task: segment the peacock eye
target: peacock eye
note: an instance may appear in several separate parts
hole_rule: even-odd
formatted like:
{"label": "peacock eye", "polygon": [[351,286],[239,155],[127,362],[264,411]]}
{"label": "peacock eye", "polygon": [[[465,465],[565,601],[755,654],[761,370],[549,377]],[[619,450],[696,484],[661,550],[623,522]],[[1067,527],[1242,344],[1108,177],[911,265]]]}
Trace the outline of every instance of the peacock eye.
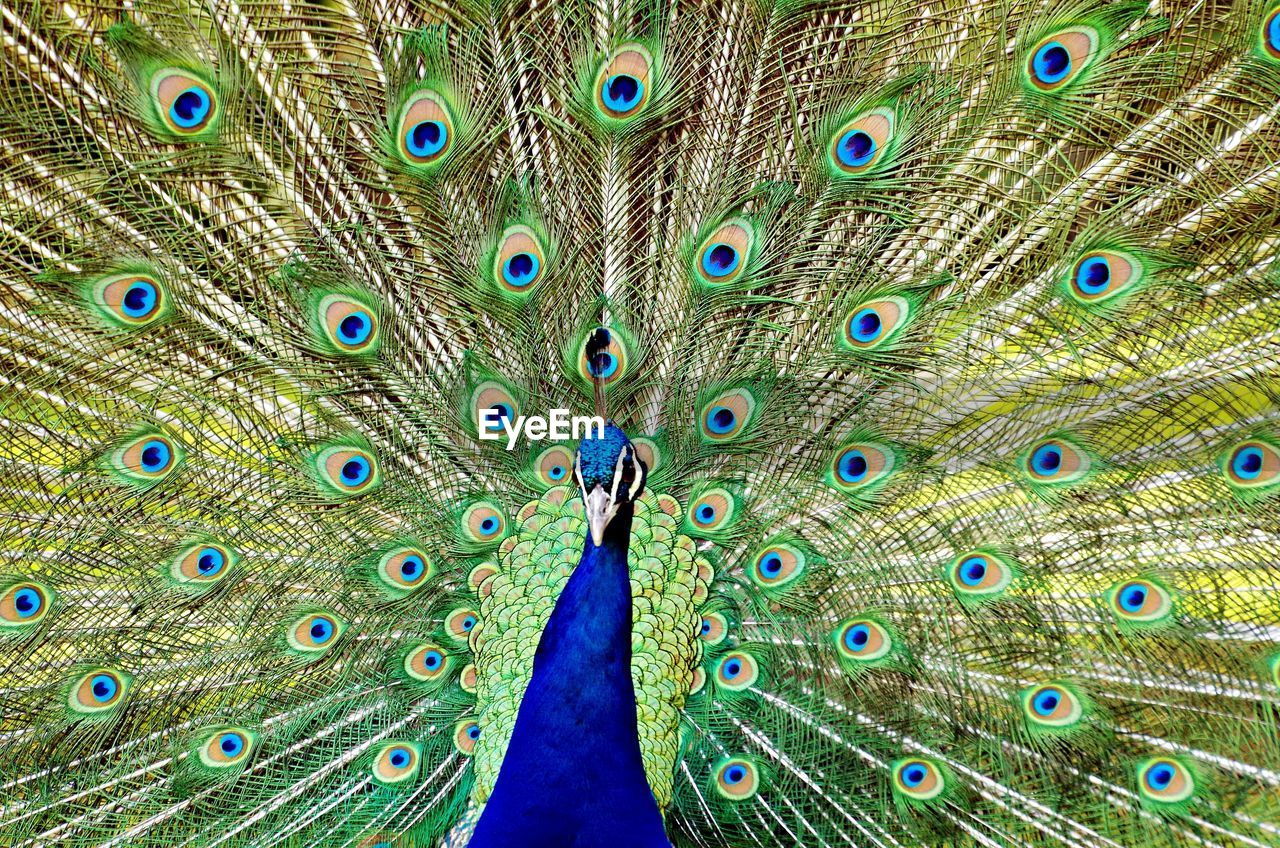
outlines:
{"label": "peacock eye", "polygon": [[133,274],[107,276],[93,284],[92,301],[102,315],[112,323],[122,327],[133,329],[147,325],[163,316],[168,307],[167,292],[159,280],[149,275]]}
{"label": "peacock eye", "polygon": [[409,165],[434,167],[443,161],[453,147],[454,126],[451,114],[445,99],[437,92],[424,89],[413,94],[402,107],[399,120],[398,149],[401,156]]}
{"label": "peacock eye", "polygon": [[829,149],[830,163],[836,177],[849,177],[865,173],[875,168],[884,158],[893,138],[896,116],[893,110],[882,106],[861,114],[838,129],[831,138]]}
{"label": "peacock eye", "polygon": [[158,71],[152,79],[151,94],[156,110],[170,133],[177,136],[190,137],[200,134],[211,127],[217,115],[218,107],[216,94],[209,84],[186,71],[172,68]]}
{"label": "peacock eye", "polygon": [[626,120],[638,114],[652,96],[651,77],[653,70],[653,60],[648,50],[639,44],[632,43],[619,47],[603,65],[597,76],[595,101],[603,116],[615,120]]}
{"label": "peacock eye", "polygon": [[1027,56],[1026,79],[1034,90],[1042,92],[1051,92],[1062,88],[1078,77],[1097,57],[1099,46],[1099,35],[1093,28],[1080,26],[1064,29],[1040,40]]}
{"label": "peacock eye", "polygon": [[52,593],[40,584],[29,582],[19,582],[0,589],[0,631],[7,627],[28,627],[40,621],[48,612]]}
{"label": "peacock eye", "polygon": [[1271,10],[1264,23],[1261,35],[1261,44],[1264,53],[1273,59],[1280,60],[1280,6]]}

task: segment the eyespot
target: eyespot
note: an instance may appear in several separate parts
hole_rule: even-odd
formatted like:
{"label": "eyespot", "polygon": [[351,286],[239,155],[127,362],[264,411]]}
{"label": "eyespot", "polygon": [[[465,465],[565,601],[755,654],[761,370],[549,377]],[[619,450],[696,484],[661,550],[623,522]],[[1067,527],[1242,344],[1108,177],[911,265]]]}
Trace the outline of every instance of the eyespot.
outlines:
{"label": "eyespot", "polygon": [[748,426],[752,423],[756,402],[751,392],[744,388],[725,392],[703,406],[700,415],[700,432],[703,440],[713,442],[727,442],[738,438],[743,435]]}
{"label": "eyespot", "polygon": [[1029,480],[1035,483],[1057,485],[1072,483],[1083,479],[1090,471],[1092,462],[1089,456],[1064,439],[1048,439],[1035,444],[1023,455],[1022,466]]}
{"label": "eyespot", "polygon": [[463,667],[459,675],[459,685],[462,690],[470,694],[475,694],[478,683],[478,670],[474,663],[469,663]]}
{"label": "eyespot", "polygon": [[1085,707],[1082,697],[1064,684],[1050,683],[1029,687],[1021,691],[1020,698],[1023,715],[1029,724],[1041,730],[1065,730],[1077,725],[1084,719]]}
{"label": "eyespot", "polygon": [[1137,579],[1118,583],[1111,587],[1108,593],[1109,606],[1113,614],[1123,622],[1131,624],[1147,625],[1165,622],[1173,613],[1173,599],[1170,591],[1160,584],[1148,579]]}
{"label": "eyespot", "polygon": [[652,57],[648,50],[639,44],[631,43],[618,47],[596,77],[596,105],[604,116],[613,119],[627,119],[635,116],[642,110],[652,96]]}
{"label": "eyespot", "polygon": [[480,738],[481,730],[478,722],[473,719],[464,719],[456,724],[454,730],[454,743],[458,751],[464,755],[469,756],[473,754],[475,746]]}
{"label": "eyespot", "polygon": [[631,440],[637,457],[648,470],[649,477],[659,468],[664,458],[664,454],[654,440],[646,437],[636,437]]}
{"label": "eyespot", "polygon": [[1260,35],[1260,43],[1263,54],[1273,59],[1280,60],[1280,6],[1276,6],[1268,13],[1264,21]]}
{"label": "eyespot", "polygon": [[131,677],[121,672],[104,668],[98,668],[82,675],[73,682],[70,688],[67,703],[71,710],[83,716],[99,716],[115,710],[122,704],[131,684]]}
{"label": "eyespot", "polygon": [[480,620],[478,612],[470,607],[460,607],[448,613],[445,618],[445,631],[455,641],[461,644],[467,644],[471,632],[477,625]]}
{"label": "eyespot", "polygon": [[[471,405],[473,419],[476,423],[477,430],[483,433],[504,433],[504,421],[514,423],[520,414],[519,406],[513,397],[501,384],[494,381],[486,381],[478,386],[472,394]],[[484,421],[488,413],[490,422]]]}
{"label": "eyespot", "polygon": [[857,351],[868,351],[877,349],[898,335],[905,327],[912,311],[909,303],[903,298],[894,296],[868,301],[854,308],[847,316],[843,325],[843,341],[848,348]]}
{"label": "eyespot", "polygon": [[878,107],[862,114],[845,124],[832,136],[829,151],[830,163],[836,176],[853,176],[871,171],[884,159],[886,151],[890,148],[897,116],[890,108]]}
{"label": "eyespot", "polygon": [[1274,445],[1258,440],[1248,440],[1237,445],[1228,452],[1220,463],[1229,484],[1238,489],[1255,489],[1272,485],[1280,479],[1280,453]]}
{"label": "eyespot", "polygon": [[370,306],[347,295],[331,294],[320,299],[318,306],[318,316],[328,342],[337,352],[347,354],[369,354],[375,352],[380,341],[379,321],[375,310]]}
{"label": "eyespot", "polygon": [[175,135],[185,137],[196,136],[211,128],[219,110],[217,94],[209,84],[188,72],[172,68],[158,71],[152,78],[150,89],[156,111],[168,130]]}
{"label": "eyespot", "polygon": [[605,330],[609,338],[609,343],[594,356],[595,377],[592,372],[593,363],[589,363],[587,357],[587,349],[594,333],[586,335],[578,355],[578,373],[583,380],[590,384],[598,377],[600,384],[607,386],[618,381],[626,375],[629,358],[627,346],[619,333],[610,331],[606,328],[600,328]]}
{"label": "eyespot", "polygon": [[345,628],[345,624],[335,615],[325,612],[318,612],[305,615],[294,621],[289,627],[287,633],[288,644],[295,650],[307,654],[318,654],[329,650],[338,640]]}
{"label": "eyespot", "polygon": [[807,558],[804,552],[794,545],[787,543],[777,543],[768,546],[757,552],[753,558],[748,575],[753,582],[763,588],[778,588],[799,579],[804,573],[807,565]]}
{"label": "eyespot", "polygon": [[130,328],[138,328],[154,322],[166,313],[168,306],[168,294],[166,289],[155,277],[134,273],[107,276],[93,285],[92,300],[104,316],[113,323]]}
{"label": "eyespot", "polygon": [[755,658],[750,654],[743,651],[733,651],[722,656],[716,666],[715,682],[719,688],[730,691],[741,691],[747,689],[756,683],[759,677],[759,666]]}
{"label": "eyespot", "polygon": [[699,633],[699,638],[709,645],[717,645],[723,642],[728,632],[728,622],[722,614],[716,613],[706,613],[702,618]]}
{"label": "eyespot", "polygon": [[210,768],[224,769],[242,765],[250,758],[256,746],[257,740],[256,736],[246,730],[235,727],[223,727],[209,732],[197,753],[201,762]]}
{"label": "eyespot", "polygon": [[427,583],[435,572],[434,564],[421,550],[413,547],[397,547],[383,554],[378,561],[377,576],[386,588],[397,595],[405,595]]}
{"label": "eyespot", "polygon": [[490,543],[498,541],[505,536],[506,519],[493,503],[486,501],[480,501],[467,508],[462,517],[462,527],[469,540],[478,543]]}
{"label": "eyespot", "polygon": [[856,665],[865,665],[887,657],[893,649],[893,639],[888,629],[878,621],[870,618],[861,617],[843,620],[835,631],[835,642],[840,657]]}
{"label": "eyespot", "polygon": [[454,146],[454,124],[446,100],[434,90],[420,90],[409,97],[401,109],[397,134],[399,152],[405,161],[412,165],[431,166],[441,163]]}
{"label": "eyespot", "polygon": [[691,502],[686,512],[687,528],[691,535],[709,534],[728,527],[734,521],[736,510],[736,499],[728,490],[721,488],[713,488],[704,491]]}
{"label": "eyespot", "polygon": [[721,286],[741,278],[747,271],[754,252],[755,232],[751,223],[743,218],[733,218],[722,224],[703,241],[698,249],[694,269],[698,279],[709,286]]}
{"label": "eyespot", "polygon": [[494,278],[504,290],[517,294],[527,294],[543,278],[547,259],[543,246],[538,236],[530,227],[523,225],[511,225],[504,231],[494,258],[493,272]]}
{"label": "eyespot", "polygon": [[482,597],[487,597],[491,587],[485,586],[486,580],[500,572],[496,562],[488,561],[477,565],[468,572],[467,585],[475,592]]}
{"label": "eyespot", "polygon": [[387,743],[381,747],[373,763],[372,774],[375,780],[384,785],[398,785],[414,779],[417,775],[420,767],[421,749],[417,743],[399,741]]}
{"label": "eyespot", "polygon": [[868,442],[849,444],[837,451],[830,468],[829,480],[838,489],[851,493],[864,492],[888,481],[897,466],[897,458],[893,450],[884,445]]}
{"label": "eyespot", "polygon": [[113,469],[130,483],[147,484],[163,479],[177,467],[183,456],[176,443],[167,436],[152,432],[134,438],[115,450],[111,456]]}
{"label": "eyespot", "polygon": [[315,462],[322,483],[330,493],[339,497],[347,497],[366,493],[378,487],[381,481],[381,473],[376,459],[370,451],[352,446],[339,445],[326,448],[317,454]]}
{"label": "eyespot", "polygon": [[180,584],[208,584],[215,583],[225,578],[230,572],[237,560],[235,553],[228,547],[214,542],[201,542],[189,546],[179,553],[170,566],[169,572],[173,580]]}
{"label": "eyespot", "polygon": [[439,682],[447,678],[452,662],[449,654],[442,648],[432,643],[423,643],[411,649],[405,657],[403,664],[404,671],[413,679],[425,683]]}
{"label": "eyespot", "polygon": [[1177,760],[1166,757],[1154,757],[1146,760],[1138,764],[1136,770],[1138,786],[1142,798],[1158,806],[1177,804],[1190,800],[1197,788],[1194,774],[1183,764]]}
{"label": "eyespot", "polygon": [[49,589],[40,584],[27,581],[20,581],[0,588],[0,629],[31,627],[43,620],[51,606],[53,595]]}
{"label": "eyespot", "polygon": [[953,561],[947,571],[948,580],[958,600],[990,600],[1002,595],[1012,583],[1016,576],[1016,572],[1012,565],[997,555],[986,551],[977,550],[962,554]]}
{"label": "eyespot", "polygon": [[759,788],[759,771],[754,762],[744,757],[729,757],[719,761],[713,769],[715,790],[723,797],[732,801],[746,800],[756,795]]}
{"label": "eyespot", "polygon": [[1036,91],[1049,92],[1061,89],[1079,76],[1096,58],[1099,42],[1097,31],[1089,27],[1072,27],[1060,31],[1043,39],[1029,52],[1026,70],[1028,82]]}
{"label": "eyespot", "polygon": [[1095,251],[1086,254],[1074,264],[1068,280],[1068,291],[1074,298],[1087,304],[1105,301],[1115,297],[1139,281],[1143,273],[1143,267],[1136,257],[1113,251]]}
{"label": "eyespot", "polygon": [[565,485],[571,480],[574,463],[574,458],[572,452],[563,446],[553,446],[543,451],[538,455],[533,464],[535,475],[542,484],[548,487]]}
{"label": "eyespot", "polygon": [[892,766],[893,782],[893,790],[897,794],[916,801],[926,801],[939,797],[946,787],[946,780],[939,765],[932,760],[916,757],[910,757],[896,761]]}

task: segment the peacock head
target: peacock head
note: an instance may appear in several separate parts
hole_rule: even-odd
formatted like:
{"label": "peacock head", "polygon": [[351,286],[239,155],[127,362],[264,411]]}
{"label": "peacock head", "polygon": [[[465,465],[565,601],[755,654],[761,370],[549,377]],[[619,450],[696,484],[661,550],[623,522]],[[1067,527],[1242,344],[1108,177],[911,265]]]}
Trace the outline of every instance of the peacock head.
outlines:
{"label": "peacock head", "polygon": [[575,475],[583,497],[592,541],[596,546],[602,545],[605,531],[624,505],[629,507],[643,492],[647,471],[645,464],[638,458],[635,448],[621,429],[610,421],[600,432],[589,428],[585,438],[580,442],[575,461]]}

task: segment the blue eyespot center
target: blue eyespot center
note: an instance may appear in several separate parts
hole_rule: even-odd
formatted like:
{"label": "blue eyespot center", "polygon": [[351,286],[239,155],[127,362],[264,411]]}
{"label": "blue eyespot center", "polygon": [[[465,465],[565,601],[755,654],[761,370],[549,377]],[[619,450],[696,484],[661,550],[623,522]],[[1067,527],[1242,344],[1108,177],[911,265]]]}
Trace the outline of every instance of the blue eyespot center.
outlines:
{"label": "blue eyespot center", "polygon": [[448,139],[448,129],[442,121],[436,120],[426,120],[413,125],[406,135],[406,145],[411,155],[421,158],[437,155],[444,147]]}
{"label": "blue eyespot center", "polygon": [[355,311],[343,318],[339,324],[338,335],[342,342],[349,345],[361,344],[368,340],[373,331],[373,322],[371,317],[368,313],[361,311]]}
{"label": "blue eyespot center", "polygon": [[220,737],[219,744],[220,749],[226,756],[235,756],[243,749],[244,745],[242,738],[238,734],[230,733],[226,733]]}
{"label": "blue eyespot center", "polygon": [[349,459],[342,465],[341,474],[343,483],[349,486],[356,486],[364,483],[369,477],[371,470],[368,460],[357,456]]}
{"label": "blue eyespot center", "polygon": [[14,606],[19,617],[26,618],[33,616],[39,611],[42,605],[41,595],[36,590],[29,588],[24,588],[17,591],[14,596]]}
{"label": "blue eyespot center", "polygon": [[503,266],[503,276],[507,283],[518,288],[526,286],[533,282],[537,275],[540,265],[539,260],[533,254],[526,252],[518,252],[506,259]]}
{"label": "blue eyespot center", "polygon": [[1267,43],[1271,50],[1280,55],[1280,10],[1272,15],[1266,27],[1267,39]]}
{"label": "blue eyespot center", "polygon": [[703,619],[701,627],[701,632],[705,635],[710,633],[712,628],[712,622],[708,619]]}
{"label": "blue eyespot center", "polygon": [[870,134],[862,130],[850,130],[841,137],[837,145],[837,154],[841,163],[848,167],[860,167],[869,163],[876,154],[876,142]]}
{"label": "blue eyespot center", "polygon": [[105,674],[99,674],[94,677],[91,682],[91,690],[93,698],[100,703],[110,701],[115,695],[118,690],[118,684],[114,678]]}
{"label": "blue eyespot center", "polygon": [[1231,464],[1233,473],[1241,479],[1250,480],[1257,478],[1263,469],[1264,463],[1264,458],[1262,450],[1255,446],[1249,445],[1236,451]]}
{"label": "blue eyespot center", "polygon": [[725,674],[730,678],[736,677],[742,670],[742,666],[739,660],[733,659],[725,664],[724,669]]}
{"label": "blue eyespot center", "polygon": [[413,580],[417,578],[425,571],[423,560],[415,555],[412,555],[405,558],[402,562],[400,570],[402,576],[408,580]]}
{"label": "blue eyespot center", "polygon": [[643,95],[644,85],[638,78],[629,74],[618,74],[607,78],[604,87],[603,98],[606,106],[611,110],[617,112],[626,112],[635,108],[639,103]]}
{"label": "blue eyespot center", "polygon": [[844,482],[851,483],[861,482],[866,477],[869,466],[865,455],[861,450],[854,449],[846,452],[841,456],[838,468],[840,477]]}
{"label": "blue eyespot center", "polygon": [[853,651],[858,652],[865,648],[870,639],[870,630],[868,626],[864,624],[858,624],[848,630],[845,635],[845,643],[848,648]]}
{"label": "blue eyespot center", "polygon": [[1071,54],[1060,42],[1052,41],[1045,44],[1038,49],[1033,59],[1033,68],[1036,76],[1041,83],[1052,84],[1062,81],[1070,72],[1072,67]]}
{"label": "blue eyespot center", "polygon": [[1061,695],[1057,690],[1051,689],[1043,691],[1036,696],[1033,701],[1033,708],[1040,716],[1049,716],[1056,710],[1061,701]]}
{"label": "blue eyespot center", "polygon": [[130,318],[143,318],[153,312],[158,302],[158,293],[156,287],[149,282],[138,280],[130,285],[122,298],[121,309]]}
{"label": "blue eyespot center", "polygon": [[732,431],[737,421],[736,414],[725,406],[716,406],[709,411],[707,417],[707,426],[713,433],[724,434]]}
{"label": "blue eyespot center", "polygon": [[1076,285],[1084,293],[1094,295],[1104,292],[1110,283],[1111,275],[1109,263],[1104,257],[1096,256],[1084,260],[1079,266],[1076,276]]}
{"label": "blue eyespot center", "polygon": [[142,470],[153,473],[160,471],[168,466],[171,458],[171,452],[167,444],[159,440],[151,440],[144,444],[141,454]]}
{"label": "blue eyespot center", "polygon": [[316,619],[310,627],[309,632],[314,642],[319,643],[323,643],[329,640],[333,633],[333,627],[332,623],[325,619]]}
{"label": "blue eyespot center", "polygon": [[467,730],[467,737],[473,741],[479,740],[481,734],[479,725],[470,725]]}
{"label": "blue eyespot center", "polygon": [[463,619],[461,626],[464,631],[471,631],[475,626],[478,620],[473,616],[469,615]]}
{"label": "blue eyespot center", "polygon": [[489,517],[482,520],[480,527],[481,531],[486,534],[494,532],[497,528],[497,521],[493,517]]}
{"label": "blue eyespot center", "polygon": [[962,582],[970,586],[975,586],[981,583],[987,574],[987,563],[982,557],[971,557],[962,563],[960,569]]}
{"label": "blue eyespot center", "polygon": [[703,504],[697,509],[696,516],[699,522],[704,524],[709,523],[715,519],[716,515],[716,510],[709,504]]}
{"label": "blue eyespot center", "polygon": [[554,465],[548,472],[548,476],[553,480],[559,480],[565,477],[567,470],[565,466],[561,465]]}
{"label": "blue eyespot center", "polygon": [[1050,476],[1057,472],[1062,462],[1062,449],[1055,445],[1043,445],[1035,450],[1032,457],[1033,470],[1040,476]]}
{"label": "blue eyespot center", "polygon": [[722,243],[716,243],[704,251],[702,261],[703,270],[709,275],[715,277],[722,277],[734,272],[740,263],[740,256],[738,251],[730,245]]}
{"label": "blue eyespot center", "polygon": [[760,559],[760,569],[763,574],[768,577],[775,577],[782,572],[783,566],[781,557],[775,553],[768,553]]}
{"label": "blue eyespot center", "polygon": [[1173,780],[1175,776],[1174,768],[1166,764],[1158,764],[1148,770],[1146,778],[1148,784],[1153,790],[1160,791],[1166,789]]}
{"label": "blue eyespot center", "polygon": [[606,351],[600,353],[595,356],[589,367],[590,372],[596,377],[602,379],[608,379],[616,374],[618,367],[618,358]]}
{"label": "blue eyespot center", "polygon": [[871,342],[879,336],[883,325],[880,315],[875,309],[866,308],[857,312],[850,318],[849,325],[850,334],[857,342]]}
{"label": "blue eyespot center", "polygon": [[209,114],[211,107],[211,102],[208,94],[201,88],[197,86],[192,86],[183,91],[175,98],[170,107],[170,116],[175,125],[183,129],[192,129],[204,122]]}
{"label": "blue eyespot center", "polygon": [[511,420],[514,416],[514,410],[510,404],[499,402],[488,408],[495,414],[487,416],[491,420],[496,417],[497,420],[487,426],[487,431],[492,432],[502,430],[504,426],[502,422]]}
{"label": "blue eyespot center", "polygon": [[743,781],[747,775],[746,769],[740,765],[734,764],[724,771],[724,779],[727,784],[735,785]]}
{"label": "blue eyespot center", "polygon": [[220,571],[225,562],[225,557],[222,552],[214,548],[206,547],[201,550],[197,560],[197,569],[202,575],[209,576]]}
{"label": "blue eyespot center", "polygon": [[434,670],[442,664],[443,660],[442,654],[438,651],[433,650],[428,652],[424,655],[423,662],[424,667],[430,670]]}
{"label": "blue eyespot center", "polygon": [[910,764],[902,772],[902,779],[904,784],[911,788],[918,786],[927,778],[927,770],[921,764]]}
{"label": "blue eyespot center", "polygon": [[1127,612],[1137,612],[1141,610],[1147,599],[1148,593],[1144,587],[1136,585],[1124,588],[1120,594],[1121,600],[1121,605]]}
{"label": "blue eyespot center", "polygon": [[392,751],[389,757],[390,764],[397,768],[404,768],[410,761],[410,754],[406,749],[398,748]]}

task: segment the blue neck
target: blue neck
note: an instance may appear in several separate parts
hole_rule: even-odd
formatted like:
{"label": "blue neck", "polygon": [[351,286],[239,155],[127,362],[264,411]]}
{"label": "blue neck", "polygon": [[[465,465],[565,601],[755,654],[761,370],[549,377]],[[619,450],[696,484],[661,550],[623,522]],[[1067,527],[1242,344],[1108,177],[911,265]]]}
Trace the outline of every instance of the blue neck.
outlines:
{"label": "blue neck", "polygon": [[535,655],[531,682],[522,700],[513,733],[493,791],[468,847],[472,848],[669,848],[661,817],[644,772],[637,732],[637,711],[631,672],[631,597],[627,558],[632,512],[625,504],[611,523],[599,548],[587,537],[581,562],[565,587],[543,633]]}

